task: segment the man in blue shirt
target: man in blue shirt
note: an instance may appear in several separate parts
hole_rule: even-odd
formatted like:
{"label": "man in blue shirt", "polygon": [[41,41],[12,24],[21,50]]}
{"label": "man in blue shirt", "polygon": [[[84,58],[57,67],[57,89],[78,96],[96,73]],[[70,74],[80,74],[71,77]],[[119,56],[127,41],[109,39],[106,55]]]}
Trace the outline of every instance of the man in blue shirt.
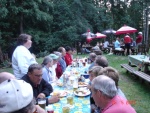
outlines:
{"label": "man in blue shirt", "polygon": [[115,45],[115,50],[122,50],[122,48],[120,46],[119,38],[116,38],[115,44],[114,47]]}
{"label": "man in blue shirt", "polygon": [[62,55],[62,57],[59,61],[60,64],[62,69],[62,72],[64,72],[66,68],[66,64],[64,56],[66,55],[66,51],[64,47],[59,47],[58,49],[58,53],[59,51]]}

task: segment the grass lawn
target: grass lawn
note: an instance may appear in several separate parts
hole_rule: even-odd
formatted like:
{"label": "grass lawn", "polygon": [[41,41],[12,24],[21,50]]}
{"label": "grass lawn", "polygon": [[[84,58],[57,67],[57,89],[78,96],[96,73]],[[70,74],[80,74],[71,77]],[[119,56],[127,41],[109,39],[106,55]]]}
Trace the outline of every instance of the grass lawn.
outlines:
{"label": "grass lawn", "polygon": [[[128,63],[128,57],[122,56],[110,55],[106,55],[107,59],[108,57],[109,65],[111,66],[118,70],[120,74],[120,80],[119,85],[122,90],[125,94],[127,98],[132,105],[135,109],[137,113],[150,113],[150,84],[144,82],[143,84],[141,81],[142,80],[137,79],[133,76],[129,74],[127,74],[125,69],[121,68],[120,64],[127,63]],[[8,68],[4,69],[0,69],[0,72],[4,71],[11,72],[12,74],[12,70],[11,68]],[[41,63],[43,59],[41,58],[37,59],[38,62]],[[82,56],[83,58],[83,55]]]}

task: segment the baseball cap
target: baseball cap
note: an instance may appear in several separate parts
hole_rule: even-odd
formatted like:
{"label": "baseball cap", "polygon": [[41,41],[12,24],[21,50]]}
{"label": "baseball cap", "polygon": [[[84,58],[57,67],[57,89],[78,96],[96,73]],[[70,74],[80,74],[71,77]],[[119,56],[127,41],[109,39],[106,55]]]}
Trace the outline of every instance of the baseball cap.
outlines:
{"label": "baseball cap", "polygon": [[142,35],[142,32],[137,33],[140,34]]}
{"label": "baseball cap", "polygon": [[60,57],[54,54],[50,54],[49,56],[53,59],[55,60],[59,58]]}
{"label": "baseball cap", "polygon": [[27,106],[33,99],[33,90],[31,86],[31,85],[22,80],[12,79],[10,79],[5,81],[0,84],[0,113],[11,112],[13,112],[21,109]]}

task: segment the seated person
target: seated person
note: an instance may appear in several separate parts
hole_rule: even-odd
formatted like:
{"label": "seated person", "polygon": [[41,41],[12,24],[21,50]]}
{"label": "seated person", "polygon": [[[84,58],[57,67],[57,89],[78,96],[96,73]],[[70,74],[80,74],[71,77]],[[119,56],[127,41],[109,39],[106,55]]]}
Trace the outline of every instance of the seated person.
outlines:
{"label": "seated person", "polygon": [[108,54],[112,54],[112,48],[108,47],[109,46],[109,42],[106,40],[103,44],[103,48],[105,49],[109,49],[109,51],[110,53]]}
{"label": "seated person", "polygon": [[52,83],[53,81],[53,77],[52,73],[50,69],[51,66],[52,68],[53,63],[53,59],[51,58],[52,57],[46,56],[43,61],[42,64],[43,68],[42,69],[43,73],[42,78],[49,83]]}
{"label": "seated person", "polygon": [[114,80],[109,77],[105,75],[101,75],[97,77],[92,80],[91,90],[92,92],[92,96],[94,100],[96,105],[101,108],[101,112],[104,113],[136,113],[136,111],[131,106],[129,103],[127,104],[126,105],[127,101],[127,100],[123,98],[118,95],[117,94],[117,90]]}
{"label": "seated person", "polygon": [[120,96],[125,99],[126,99],[125,95],[124,94],[121,89],[120,89],[118,85],[119,79],[119,72],[115,69],[111,67],[106,67],[104,68],[99,71],[99,75],[105,75],[111,78],[115,81],[115,84],[117,88],[118,92],[117,92],[119,96]]}
{"label": "seated person", "polygon": [[[33,94],[36,99],[40,98],[44,98],[50,95],[51,92],[52,94],[53,89],[51,85],[42,78],[43,73],[42,72],[42,66],[38,64],[33,64],[29,66],[28,71],[26,75],[22,77],[22,79],[31,85],[33,89]],[[47,102],[46,102],[48,106],[48,103],[54,103],[59,101],[59,97],[57,96],[53,96],[49,98],[47,98]]]}
{"label": "seated person", "polygon": [[89,56],[89,60],[91,60],[91,63],[89,67],[89,71],[95,64],[95,62],[94,62],[96,58],[97,55],[94,53],[90,53]]}
{"label": "seated person", "polygon": [[64,56],[66,55],[66,51],[64,47],[59,47],[58,50],[58,52],[60,52],[62,56],[58,62],[60,63],[62,70],[63,73],[66,69],[66,64]]}
{"label": "seated person", "polygon": [[99,43],[97,43],[92,49],[93,51],[97,51],[100,50],[99,45]]}
{"label": "seated person", "polygon": [[37,105],[35,105],[33,97],[33,90],[30,84],[29,84],[22,80],[19,80],[15,79],[14,75],[11,74],[7,72],[4,72],[0,73],[0,94],[1,96],[0,101],[0,105],[4,105],[4,107],[0,107],[0,112],[3,113],[32,113],[36,111],[40,113],[46,113],[46,111]]}
{"label": "seated person", "polygon": [[55,72],[56,70],[56,77],[59,79],[63,73],[62,70],[59,60],[61,60],[62,56],[62,54],[60,52],[56,51],[53,53],[56,54],[58,56],[59,56],[56,69]]}
{"label": "seated person", "polygon": [[58,56],[55,54],[50,54],[49,57],[51,57],[53,59],[53,63],[52,67],[49,68],[51,72],[52,78],[52,82],[54,82],[58,79],[56,75],[56,70],[58,61],[60,60],[59,56]]}
{"label": "seated person", "polygon": [[101,55],[97,55],[99,56],[96,56],[95,63],[96,66],[102,66],[103,68],[108,66],[108,61],[106,57]]}
{"label": "seated person", "polygon": [[72,50],[70,46],[66,46],[65,50],[66,49],[65,61],[67,66],[72,64],[73,58],[72,60],[71,54]]}
{"label": "seated person", "polygon": [[89,46],[85,41],[82,46],[82,52],[85,53],[89,53],[92,52],[85,47],[89,47]]}
{"label": "seated person", "polygon": [[115,50],[123,51],[121,50],[123,50],[120,46],[119,38],[116,38],[115,45],[114,44]]}
{"label": "seated person", "polygon": [[[89,89],[91,89],[91,83],[93,79],[99,75],[99,71],[100,71],[104,68],[100,66],[94,66],[89,70],[89,74],[90,76],[89,77],[90,81],[89,85],[86,87]],[[90,99],[91,109],[91,113],[95,112],[97,110],[97,106],[96,106],[94,101],[91,95]]]}

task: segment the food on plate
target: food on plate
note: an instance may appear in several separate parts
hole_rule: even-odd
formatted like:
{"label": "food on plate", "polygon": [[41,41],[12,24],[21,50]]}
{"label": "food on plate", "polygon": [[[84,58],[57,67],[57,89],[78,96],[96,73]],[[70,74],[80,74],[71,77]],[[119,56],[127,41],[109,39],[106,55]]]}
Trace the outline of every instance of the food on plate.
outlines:
{"label": "food on plate", "polygon": [[61,98],[67,96],[68,92],[66,91],[54,91],[51,95],[55,96],[59,96]]}
{"label": "food on plate", "polygon": [[87,85],[87,83],[83,82],[78,82],[78,85]]}
{"label": "food on plate", "polygon": [[88,90],[82,89],[77,89],[75,92],[80,95],[85,95],[86,94]]}
{"label": "food on plate", "polygon": [[63,83],[59,82],[56,84],[61,87],[63,86]]}
{"label": "food on plate", "polygon": [[60,93],[58,91],[54,91],[53,94],[53,96],[60,96]]}

